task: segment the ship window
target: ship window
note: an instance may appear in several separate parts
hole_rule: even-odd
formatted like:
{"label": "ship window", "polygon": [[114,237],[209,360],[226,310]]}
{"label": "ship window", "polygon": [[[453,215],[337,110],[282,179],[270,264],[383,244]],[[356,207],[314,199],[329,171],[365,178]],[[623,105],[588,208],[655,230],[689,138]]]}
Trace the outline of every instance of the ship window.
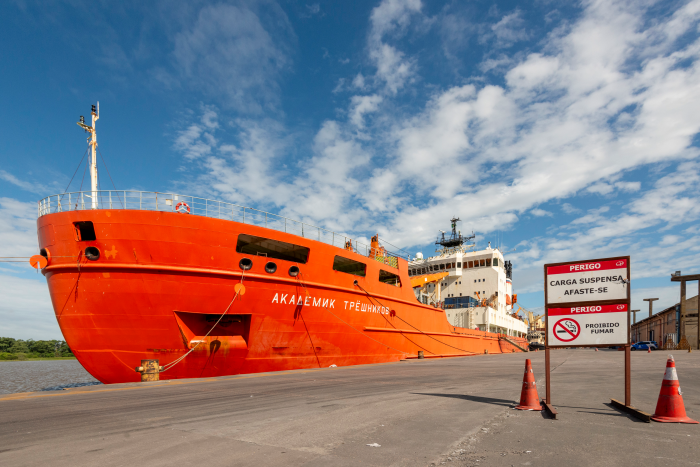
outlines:
{"label": "ship window", "polygon": [[488,258],[484,261],[486,261],[486,266],[491,266],[491,258]]}
{"label": "ship window", "polygon": [[461,262],[457,262],[457,268],[461,268],[462,267],[462,263]]}
{"label": "ship window", "polygon": [[473,268],[474,266],[473,261],[469,261],[468,264],[468,268]]}
{"label": "ship window", "polygon": [[481,267],[485,266],[485,260],[483,259],[480,260],[480,265]]}
{"label": "ship window", "polygon": [[335,256],[333,266],[333,270],[346,273],[364,277],[366,276],[366,264],[361,262],[356,261],[340,256]]}
{"label": "ship window", "polygon": [[96,236],[93,223],[90,221],[85,221],[81,222],[75,222],[74,225],[75,229],[76,241],[92,241],[96,240]]}
{"label": "ship window", "polygon": [[302,246],[261,237],[244,234],[240,234],[237,242],[236,251],[240,253],[262,256],[305,264],[307,262],[310,249]]}
{"label": "ship window", "polygon": [[493,266],[496,267],[499,265],[498,260],[498,258],[494,258],[493,261]]}
{"label": "ship window", "polygon": [[456,263],[453,262],[451,268],[454,269],[455,269]]}
{"label": "ship window", "polygon": [[379,275],[379,281],[385,283],[399,287],[402,286],[398,275],[392,273],[384,270],[380,268]]}
{"label": "ship window", "polygon": [[443,270],[445,269],[445,265],[444,264],[440,264],[440,269]]}

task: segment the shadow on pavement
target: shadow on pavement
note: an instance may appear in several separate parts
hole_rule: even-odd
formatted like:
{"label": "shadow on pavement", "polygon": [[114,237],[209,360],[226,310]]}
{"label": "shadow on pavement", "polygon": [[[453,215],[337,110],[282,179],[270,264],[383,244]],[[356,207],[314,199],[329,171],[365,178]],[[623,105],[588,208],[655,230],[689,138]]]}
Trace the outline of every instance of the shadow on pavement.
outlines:
{"label": "shadow on pavement", "polygon": [[514,400],[509,400],[486,397],[460,394],[445,394],[423,393],[411,393],[417,395],[421,395],[441,397],[455,398],[460,399],[482,403],[504,406],[514,406],[515,404]]}

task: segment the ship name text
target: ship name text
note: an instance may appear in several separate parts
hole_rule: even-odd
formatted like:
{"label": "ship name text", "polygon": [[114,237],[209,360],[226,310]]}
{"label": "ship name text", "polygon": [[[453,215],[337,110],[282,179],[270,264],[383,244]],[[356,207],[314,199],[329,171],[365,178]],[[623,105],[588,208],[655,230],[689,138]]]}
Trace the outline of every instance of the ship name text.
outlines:
{"label": "ship name text", "polygon": [[[336,299],[322,298],[315,298],[308,295],[307,296],[276,293],[272,299],[271,303],[295,305],[296,306],[309,306],[327,308],[335,308]],[[359,301],[344,301],[344,309],[369,313],[390,314],[389,308],[387,307],[363,303]]]}

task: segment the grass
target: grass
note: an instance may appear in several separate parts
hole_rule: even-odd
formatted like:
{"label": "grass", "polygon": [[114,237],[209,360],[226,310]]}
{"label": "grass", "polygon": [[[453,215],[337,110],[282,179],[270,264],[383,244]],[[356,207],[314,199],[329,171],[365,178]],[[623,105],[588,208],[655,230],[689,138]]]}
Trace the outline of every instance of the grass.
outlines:
{"label": "grass", "polygon": [[[67,357],[51,357],[27,356],[24,354],[19,354],[19,355],[4,353],[0,353],[0,361],[8,361],[12,362],[21,361],[40,361],[63,360],[73,360],[77,359],[73,356]],[[13,357],[19,357],[17,358],[7,358],[11,355]]]}

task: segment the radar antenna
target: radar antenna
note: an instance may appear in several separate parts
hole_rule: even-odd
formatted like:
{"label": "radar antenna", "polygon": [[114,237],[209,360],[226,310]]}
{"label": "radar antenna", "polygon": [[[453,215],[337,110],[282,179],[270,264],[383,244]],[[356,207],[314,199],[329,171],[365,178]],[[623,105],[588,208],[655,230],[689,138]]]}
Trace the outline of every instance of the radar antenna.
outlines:
{"label": "radar antenna", "polygon": [[456,247],[460,247],[466,242],[475,238],[475,234],[473,233],[469,236],[464,236],[459,232],[457,230],[457,222],[462,221],[458,218],[454,216],[451,220],[451,224],[452,230],[450,236],[446,238],[446,232],[441,230],[441,237],[438,237],[435,243],[437,245],[442,245],[445,249],[450,248]]}

